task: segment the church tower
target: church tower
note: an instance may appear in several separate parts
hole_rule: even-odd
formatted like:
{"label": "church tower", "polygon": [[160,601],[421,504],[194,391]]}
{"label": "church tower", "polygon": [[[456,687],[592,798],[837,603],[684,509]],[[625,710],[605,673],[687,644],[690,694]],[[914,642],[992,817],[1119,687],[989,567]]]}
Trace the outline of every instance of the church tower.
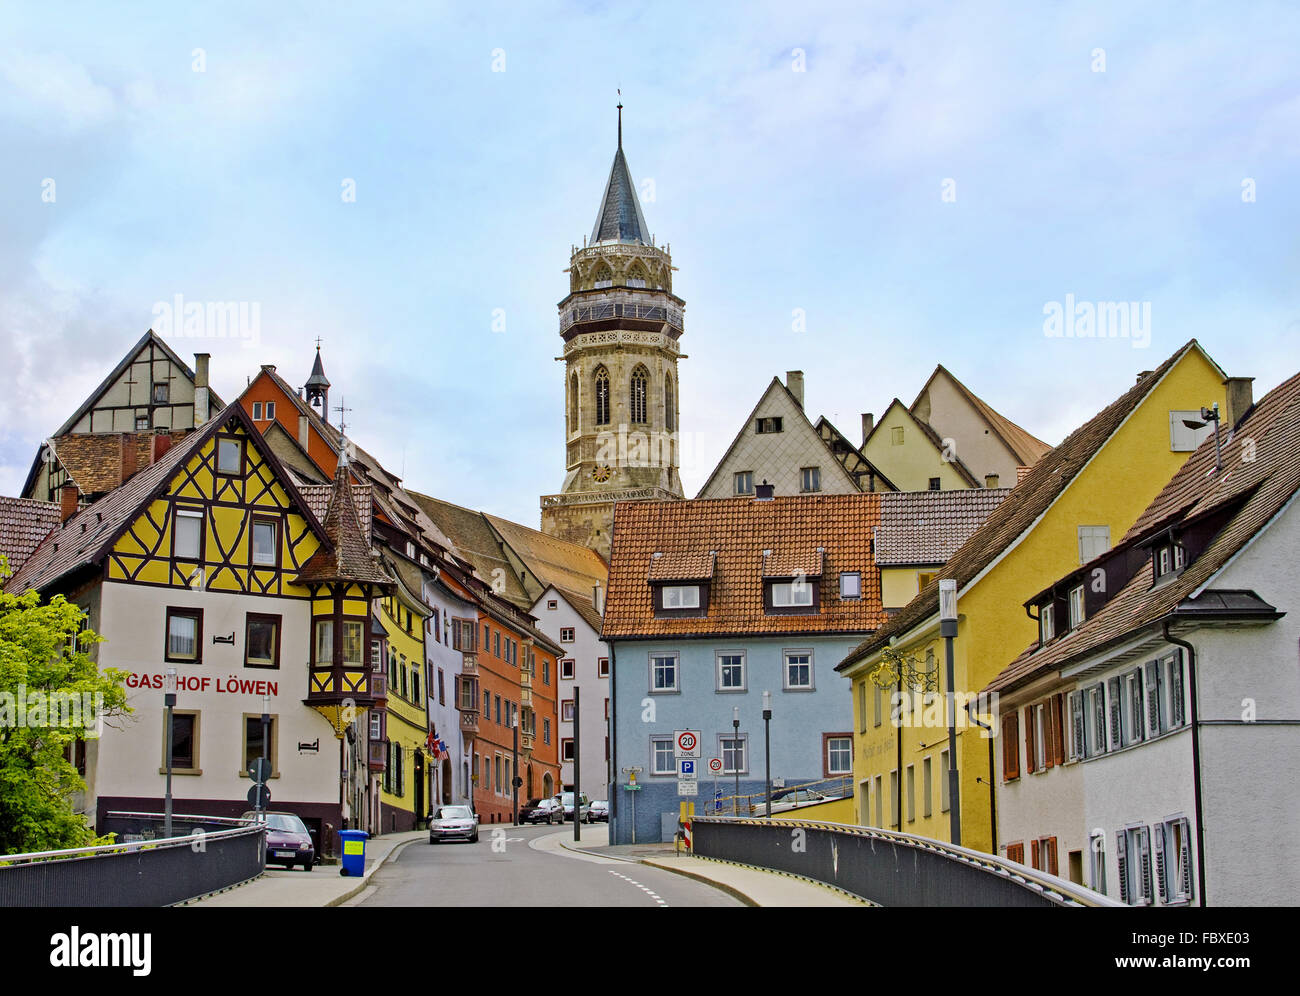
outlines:
{"label": "church tower", "polygon": [[566,474],[560,494],[542,496],[542,532],[586,546],[608,559],[615,501],[681,499],[677,360],[686,358],[679,348],[685,303],[672,292],[672,264],[669,249],[656,245],[644,218],[623,150],[620,103],[617,148],[590,240],[571,251],[568,295],[558,306],[565,369]]}

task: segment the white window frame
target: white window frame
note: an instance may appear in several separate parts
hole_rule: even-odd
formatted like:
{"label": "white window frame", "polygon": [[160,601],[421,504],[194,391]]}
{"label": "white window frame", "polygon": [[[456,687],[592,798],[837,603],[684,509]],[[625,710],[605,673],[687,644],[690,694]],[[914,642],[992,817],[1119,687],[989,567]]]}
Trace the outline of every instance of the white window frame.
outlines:
{"label": "white window frame", "polygon": [[[677,767],[674,749],[674,741],[672,735],[652,735],[649,739],[649,758],[650,774],[657,776],[677,776]],[[668,761],[668,766],[661,769],[659,763],[661,757],[665,756],[658,748],[666,745],[666,755]]]}
{"label": "white window frame", "polygon": [[1187,905],[1194,899],[1195,886],[1192,869],[1192,849],[1190,820],[1181,813],[1170,817],[1153,827],[1156,873],[1161,902],[1167,905]]}
{"label": "white window frame", "polygon": [[662,605],[664,610],[698,609],[700,605],[700,587],[696,585],[667,585],[662,588]]}
{"label": "white window frame", "polygon": [[1082,624],[1085,618],[1085,607],[1084,586],[1081,584],[1070,590],[1068,599],[1069,609],[1069,629],[1073,630]]}
{"label": "white window frame", "polygon": [[[253,566],[266,567],[274,567],[277,563],[280,529],[278,520],[254,518],[250,532],[250,558]],[[259,556],[257,545],[258,528],[270,528],[272,532],[272,544],[268,560],[265,554]]]}
{"label": "white window frame", "polygon": [[576,642],[576,631],[574,627],[562,627],[560,630],[560,643],[572,643]]}
{"label": "white window frame", "polygon": [[811,608],[813,604],[813,592],[815,581],[806,577],[788,582],[771,582],[771,599],[773,608]]}
{"label": "white window frame", "polygon": [[1089,870],[1091,887],[1094,891],[1107,895],[1105,842],[1106,836],[1103,830],[1093,830],[1089,835]]}
{"label": "white window frame", "polygon": [[739,496],[754,495],[753,475],[753,471],[736,472],[733,476],[733,481],[734,493]]}
{"label": "white window frame", "polygon": [[820,482],[820,466],[801,467],[800,490],[804,493],[813,493],[821,491]]}
{"label": "white window frame", "polygon": [[[782,650],[782,673],[783,691],[814,691],[816,687],[815,678],[815,662],[814,651],[810,648],[790,648]],[[807,656],[808,684],[790,684],[790,658]]]}
{"label": "white window frame", "polygon": [[1150,829],[1146,825],[1134,824],[1117,831],[1117,870],[1120,882],[1120,899],[1129,905],[1153,905],[1152,873],[1153,857],[1151,851]]}
{"label": "white window frame", "polygon": [[[237,438],[225,437],[217,437],[216,465],[217,473],[228,476],[237,476],[243,473],[243,441]],[[233,469],[223,469],[222,452],[229,453],[232,445],[237,456],[237,466]]]}
{"label": "white window frame", "polygon": [[576,661],[572,658],[561,658],[559,661],[559,676],[561,680],[574,680],[576,672]]}
{"label": "white window frame", "polygon": [[255,421],[259,421],[263,420],[262,411],[262,402],[258,401],[252,402],[252,419]]}
{"label": "white window frame", "polygon": [[[826,737],[826,771],[833,776],[851,774],[853,769],[853,739],[850,734]],[[832,746],[840,741],[847,746],[838,753],[847,753],[847,768],[835,768],[831,759],[836,752]]]}
{"label": "white window frame", "polygon": [[[649,690],[652,694],[657,693],[675,693],[680,692],[680,655],[676,652],[662,652],[648,654],[649,680]],[[656,662],[661,660],[671,660],[672,678],[672,685],[657,685],[659,667]]]}
{"label": "white window frame", "polygon": [[1039,618],[1040,628],[1040,645],[1046,645],[1055,637],[1054,626],[1055,619],[1054,606],[1054,601],[1049,601],[1039,607],[1040,614]]}
{"label": "white window frame", "polygon": [[1214,432],[1213,423],[1207,423],[1202,429],[1192,429],[1182,424],[1184,419],[1202,421],[1200,411],[1169,410],[1170,430],[1170,452],[1192,452],[1207,438]]}
{"label": "white window frame", "polygon": [[[715,655],[715,690],[720,693],[743,692],[747,690],[747,656],[745,650],[716,650]],[[736,667],[735,663],[724,665],[724,658],[735,658],[739,657],[740,680],[739,684],[729,685],[724,683],[724,667]]]}
{"label": "white window frame", "polygon": [[[737,736],[734,732],[729,734],[718,734],[718,755],[723,764],[722,775],[747,775],[749,771],[749,764],[748,733],[741,733]],[[727,764],[727,743],[738,743],[741,754],[742,767],[738,771],[733,767]]]}
{"label": "white window frame", "polygon": [[[177,540],[174,544],[174,557],[179,560],[196,561],[201,557],[204,521],[204,513],[198,510],[179,508],[176,511],[176,518]],[[178,525],[182,520],[197,522],[198,531],[195,537],[195,546],[192,553],[180,549],[179,539],[181,534]]]}

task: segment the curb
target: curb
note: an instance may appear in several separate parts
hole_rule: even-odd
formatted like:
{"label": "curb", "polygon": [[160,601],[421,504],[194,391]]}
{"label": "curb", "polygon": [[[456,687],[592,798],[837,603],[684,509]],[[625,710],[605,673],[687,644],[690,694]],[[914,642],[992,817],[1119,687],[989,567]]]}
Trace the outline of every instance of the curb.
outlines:
{"label": "curb", "polygon": [[416,843],[418,839],[411,839],[400,843],[390,850],[386,856],[378,861],[368,870],[362,876],[355,887],[346,893],[339,896],[324,904],[324,908],[339,906],[358,895],[368,887],[370,878],[388,861],[410,844]]}
{"label": "curb", "polygon": [[576,846],[567,841],[561,840],[559,843],[562,848],[574,852],[604,859],[636,864],[642,862],[642,859],[632,858],[610,854],[601,854],[594,848],[589,848]]}
{"label": "curb", "polygon": [[761,908],[761,904],[750,896],[734,886],[712,879],[700,873],[660,863],[660,859],[647,858],[638,860],[639,863],[685,877],[713,887],[737,899],[747,907],[756,908]]}
{"label": "curb", "polygon": [[[850,901],[855,905],[870,907],[875,905],[861,897],[834,886],[803,876],[779,870],[727,860],[696,855],[691,855],[701,860],[780,876],[824,889]],[[756,901],[736,888],[708,877],[706,874],[673,867],[666,863],[659,863],[658,859],[641,859],[643,863],[704,882],[730,894],[752,907],[763,907],[762,903]]]}

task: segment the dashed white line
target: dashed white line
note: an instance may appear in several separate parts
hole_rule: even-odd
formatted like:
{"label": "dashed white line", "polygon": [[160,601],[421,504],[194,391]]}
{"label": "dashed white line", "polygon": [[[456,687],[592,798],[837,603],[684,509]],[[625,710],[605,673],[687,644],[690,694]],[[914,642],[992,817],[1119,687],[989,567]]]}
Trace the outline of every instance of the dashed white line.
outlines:
{"label": "dashed white line", "polygon": [[610,874],[614,875],[635,886],[644,892],[660,906],[667,907],[668,903],[652,890],[642,884],[619,872],[610,869]]}

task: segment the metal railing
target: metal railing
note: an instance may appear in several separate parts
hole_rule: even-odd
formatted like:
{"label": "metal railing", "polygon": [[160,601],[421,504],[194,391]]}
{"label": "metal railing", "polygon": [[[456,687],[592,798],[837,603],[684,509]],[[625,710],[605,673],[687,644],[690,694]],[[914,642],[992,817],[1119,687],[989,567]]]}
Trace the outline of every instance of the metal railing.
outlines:
{"label": "metal railing", "polygon": [[1004,859],[932,839],[866,827],[812,821],[715,817],[698,817],[692,822],[694,854],[790,873],[839,888],[881,906],[1108,907],[1123,905],[1084,887]]}
{"label": "metal railing", "polygon": [[[173,818],[173,832],[188,826],[196,832],[174,837],[74,849],[0,856],[0,907],[156,907],[172,905],[237,885],[262,873],[265,867],[265,828],[236,820],[178,815]],[[111,814],[130,819],[158,814]],[[209,824],[219,829],[204,830]]]}
{"label": "metal railing", "polygon": [[630,302],[616,301],[567,309],[560,314],[560,332],[563,333],[576,324],[593,321],[620,318],[663,322],[678,330],[683,330],[683,315],[679,309],[658,305],[648,305]]}
{"label": "metal railing", "polygon": [[[796,808],[853,798],[852,776],[836,776],[802,783],[774,786],[772,790],[774,797],[781,793],[798,792],[798,796],[783,795],[773,800],[774,814]],[[766,802],[766,791],[738,795],[730,794],[708,802],[706,815],[763,816]],[[733,776],[729,774],[718,775],[719,788],[730,787]],[[816,793],[826,797],[822,799],[807,799],[807,793]],[[743,779],[749,781],[750,775]]]}

